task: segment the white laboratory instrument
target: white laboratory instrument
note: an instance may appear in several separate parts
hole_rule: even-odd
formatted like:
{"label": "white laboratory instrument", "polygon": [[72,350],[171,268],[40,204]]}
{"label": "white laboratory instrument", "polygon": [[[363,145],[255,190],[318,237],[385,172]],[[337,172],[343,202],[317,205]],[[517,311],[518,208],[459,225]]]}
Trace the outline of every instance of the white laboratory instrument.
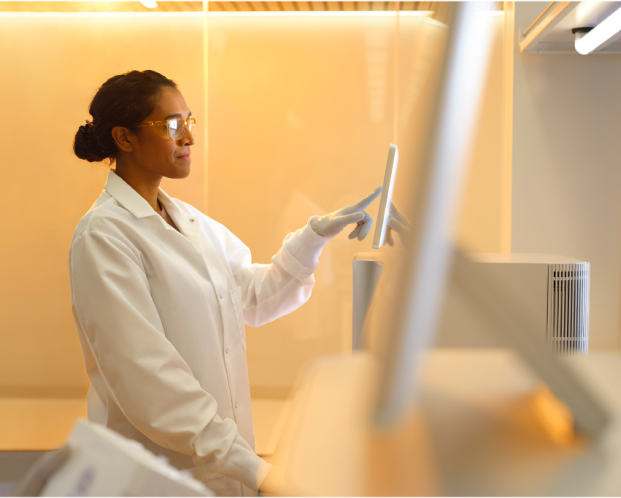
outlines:
{"label": "white laboratory instrument", "polygon": [[[543,348],[545,343],[556,355],[587,354],[589,342],[589,310],[590,264],[567,256],[518,253],[488,253],[484,254],[470,254],[469,258],[500,287],[513,287],[516,298],[522,301],[521,306],[528,311],[535,325],[534,336]],[[506,347],[499,332],[491,329],[485,318],[474,314],[464,301],[464,296],[456,292],[455,284],[452,279],[448,289],[436,343],[440,347]]]}
{"label": "white laboratory instrument", "polygon": [[49,477],[39,496],[214,496],[207,488],[187,471],[180,471],[168,464],[166,458],[154,455],[137,442],[127,439],[104,426],[83,420],[79,420],[67,442],[70,451],[67,460]]}
{"label": "white laboratory instrument", "polygon": [[373,248],[377,249],[381,248],[384,242],[390,216],[390,211],[399,157],[398,149],[396,144],[390,144],[383,185],[373,243]]}
{"label": "white laboratory instrument", "polygon": [[512,253],[513,254],[474,254],[469,256],[486,272],[501,285],[512,285],[523,299],[523,304],[529,311],[538,328],[533,332],[557,354],[588,353],[589,331],[589,310],[590,264],[570,257],[553,255]]}

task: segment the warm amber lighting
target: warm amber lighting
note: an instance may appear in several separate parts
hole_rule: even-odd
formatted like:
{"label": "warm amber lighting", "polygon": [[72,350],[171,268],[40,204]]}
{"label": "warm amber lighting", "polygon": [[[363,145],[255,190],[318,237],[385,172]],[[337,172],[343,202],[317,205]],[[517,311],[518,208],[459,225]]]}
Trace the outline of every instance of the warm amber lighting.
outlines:
{"label": "warm amber lighting", "polygon": [[398,12],[400,16],[407,17],[416,17],[433,15],[434,11],[227,11],[223,12],[219,11],[217,12],[209,12],[209,16],[220,17],[395,17]]}
{"label": "warm amber lighting", "polygon": [[533,393],[532,400],[533,408],[538,418],[553,441],[558,444],[566,444],[574,441],[574,422],[572,413],[566,405],[552,393],[548,386],[544,384]]}
{"label": "warm amber lighting", "polygon": [[58,18],[73,18],[86,17],[91,18],[96,17],[100,18],[104,17],[111,18],[121,18],[133,17],[138,18],[142,17],[151,18],[172,18],[204,17],[204,12],[193,11],[155,12],[89,12],[34,12],[22,11],[18,12],[2,11],[0,17],[28,17],[33,18],[37,17]]}

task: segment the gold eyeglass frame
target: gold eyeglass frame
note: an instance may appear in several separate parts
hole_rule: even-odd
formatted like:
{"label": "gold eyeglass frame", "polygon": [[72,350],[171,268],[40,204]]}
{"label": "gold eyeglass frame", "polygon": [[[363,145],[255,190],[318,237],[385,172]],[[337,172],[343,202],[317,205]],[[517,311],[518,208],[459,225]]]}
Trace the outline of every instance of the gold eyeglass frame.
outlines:
{"label": "gold eyeglass frame", "polygon": [[[186,129],[189,129],[193,137],[194,133],[194,130],[196,126],[196,121],[194,117],[189,117],[185,120],[178,118],[170,118],[166,120],[152,121],[140,123],[134,125],[139,127],[144,126],[149,126],[157,128],[158,125],[165,125],[165,134],[159,134],[164,138],[168,140],[178,140],[185,136]],[[184,124],[181,133],[182,133],[179,138],[172,138],[170,135],[170,130],[169,123],[172,121],[179,121]]]}

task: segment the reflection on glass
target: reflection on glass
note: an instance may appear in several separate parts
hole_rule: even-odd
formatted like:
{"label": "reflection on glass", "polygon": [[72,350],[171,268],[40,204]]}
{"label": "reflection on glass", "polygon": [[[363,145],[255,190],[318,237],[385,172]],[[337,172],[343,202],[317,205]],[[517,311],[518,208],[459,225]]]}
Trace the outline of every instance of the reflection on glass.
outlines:
{"label": "reflection on glass", "polygon": [[[428,133],[452,6],[433,3],[427,15],[400,15],[397,11],[380,15],[299,16],[209,17],[209,215],[229,228],[252,249],[254,262],[267,262],[279,248],[285,235],[303,226],[310,216],[322,215],[360,199],[383,180],[387,145],[393,142],[399,145],[400,169],[392,198],[399,209],[392,208],[387,231],[390,242],[379,251],[387,266],[404,248],[394,240],[406,238],[411,222],[401,213],[409,213],[416,200],[412,194]],[[247,329],[249,371],[254,397],[285,397],[305,363],[319,355],[351,351],[352,336],[352,262],[355,254],[371,251],[371,237],[356,243],[342,234],[325,247],[316,274],[316,283],[310,301],[297,311],[257,330]],[[367,211],[375,213],[378,204],[372,204]]]}

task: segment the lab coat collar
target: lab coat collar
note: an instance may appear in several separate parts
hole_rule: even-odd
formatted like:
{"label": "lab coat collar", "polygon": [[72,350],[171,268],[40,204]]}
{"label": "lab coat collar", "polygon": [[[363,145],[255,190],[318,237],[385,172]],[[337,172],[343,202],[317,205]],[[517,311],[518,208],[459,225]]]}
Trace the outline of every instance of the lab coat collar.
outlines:
{"label": "lab coat collar", "polygon": [[106,181],[105,189],[112,197],[137,218],[142,218],[157,214],[145,199],[113,171],[109,171],[107,182]]}
{"label": "lab coat collar", "polygon": [[[117,200],[120,204],[137,218],[142,218],[157,214],[147,201],[113,171],[110,171],[105,188],[108,193]],[[168,195],[160,188],[158,194],[158,198],[180,231],[192,244],[199,253],[201,251],[200,232],[199,220],[194,216],[182,211]]]}

